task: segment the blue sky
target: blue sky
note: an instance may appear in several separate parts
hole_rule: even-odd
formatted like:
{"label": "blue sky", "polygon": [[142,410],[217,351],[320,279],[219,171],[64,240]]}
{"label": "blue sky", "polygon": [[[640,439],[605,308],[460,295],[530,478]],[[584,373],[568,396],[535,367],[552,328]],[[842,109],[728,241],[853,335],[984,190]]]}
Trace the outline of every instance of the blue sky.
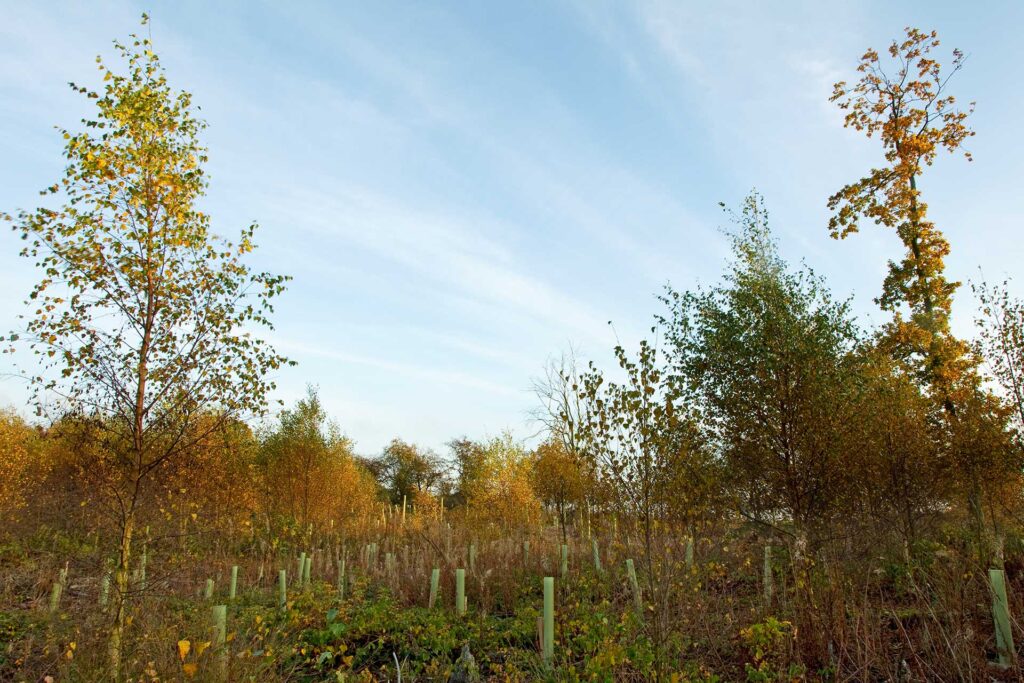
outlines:
{"label": "blue sky", "polygon": [[[1024,61],[1022,3],[886,2],[719,2],[621,1],[370,3],[151,2],[29,3],[0,0],[0,210],[35,207],[37,191],[58,179],[63,165],[56,125],[72,127],[89,109],[64,83],[99,84],[94,56],[111,56],[110,41],[137,30],[141,11],[152,14],[152,38],[174,86],[191,91],[208,124],[211,186],[206,202],[218,231],[232,237],[253,219],[262,225],[255,265],[296,278],[279,304],[273,341],[300,364],[278,374],[278,398],[291,403],[313,382],[333,417],[364,453],[374,453],[395,436],[443,451],[445,441],[462,434],[480,438],[508,428],[522,438],[532,434],[530,383],[548,357],[574,343],[583,356],[608,365],[616,337],[630,345],[648,330],[664,283],[684,289],[717,280],[726,257],[719,200],[735,206],[753,187],[764,194],[786,259],[806,262],[827,277],[837,295],[854,297],[854,309],[865,326],[883,320],[874,305],[888,260],[901,254],[896,236],[873,226],[842,243],[828,238],[826,198],[881,159],[877,145],[842,127],[841,114],[827,101],[833,81],[853,78],[857,59],[869,45],[881,49],[907,25],[939,30],[944,52],[957,45],[970,55],[952,90],[964,101],[976,100],[974,162],[942,157],[921,183],[932,216],[954,245],[948,271],[965,282],[982,268],[990,281],[1017,273],[1024,249],[1018,236],[1024,152],[1019,120],[1024,94],[1011,88]],[[12,328],[34,276],[14,233],[0,233],[0,323]],[[972,335],[973,302],[966,285],[957,298],[955,330]],[[0,403],[24,407],[27,391],[18,379],[0,378]]]}

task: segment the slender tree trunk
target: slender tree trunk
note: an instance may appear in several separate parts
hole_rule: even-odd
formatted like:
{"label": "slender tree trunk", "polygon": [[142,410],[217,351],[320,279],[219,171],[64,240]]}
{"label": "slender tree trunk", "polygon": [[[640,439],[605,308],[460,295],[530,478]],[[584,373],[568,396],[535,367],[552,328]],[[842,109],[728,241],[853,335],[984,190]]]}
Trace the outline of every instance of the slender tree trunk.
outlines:
{"label": "slender tree trunk", "polygon": [[972,480],[967,502],[974,528],[977,557],[980,569],[985,569],[989,562],[988,556],[992,546],[986,540],[987,534],[982,498],[982,491],[976,475],[972,475]]}
{"label": "slender tree trunk", "polygon": [[559,517],[560,529],[563,543],[567,543],[567,535],[566,524],[565,507],[563,502],[559,501],[557,504],[557,508]]}
{"label": "slender tree trunk", "polygon": [[128,607],[130,584],[130,567],[132,544],[135,520],[135,511],[131,508],[124,517],[118,557],[115,573],[115,587],[113,611],[113,617],[108,644],[108,670],[110,681],[121,681],[121,666],[124,632]]}
{"label": "slender tree trunk", "polygon": [[[157,309],[157,289],[151,258],[155,227],[152,220],[148,220],[146,247],[146,304],[143,335],[138,354],[134,407],[131,415],[135,476],[132,493],[122,518],[123,522],[118,560],[115,572],[115,584],[116,588],[113,619],[108,646],[110,680],[120,681],[124,632],[130,596],[130,564],[137,503],[142,490],[142,479],[145,475],[146,436],[146,390],[148,378],[148,356],[153,340],[153,331]],[[147,197],[151,187],[147,184]]]}

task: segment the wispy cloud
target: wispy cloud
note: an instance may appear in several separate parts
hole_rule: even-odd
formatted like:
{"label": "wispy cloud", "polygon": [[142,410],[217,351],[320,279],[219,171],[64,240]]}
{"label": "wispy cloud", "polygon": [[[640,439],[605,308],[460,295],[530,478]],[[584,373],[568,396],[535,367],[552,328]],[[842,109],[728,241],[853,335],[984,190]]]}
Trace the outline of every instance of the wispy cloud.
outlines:
{"label": "wispy cloud", "polygon": [[455,214],[435,214],[404,207],[399,200],[380,196],[366,189],[343,186],[318,191],[303,187],[282,188],[268,207],[276,211],[279,219],[289,215],[295,205],[304,207],[301,231],[314,232],[336,253],[369,252],[421,277],[444,285],[457,295],[527,316],[542,324],[556,325],[588,340],[604,336],[605,321],[587,305],[517,267],[514,256],[506,247],[484,236],[485,230],[476,225],[465,223]]}
{"label": "wispy cloud", "polygon": [[367,367],[393,374],[406,378],[456,386],[499,395],[520,397],[523,393],[508,386],[487,381],[460,371],[439,369],[401,363],[386,359],[341,351],[334,347],[318,346],[304,342],[273,336],[269,340],[279,349],[288,354],[310,357],[324,358],[348,364]]}
{"label": "wispy cloud", "polygon": [[707,5],[701,6],[685,3],[669,2],[665,0],[644,0],[635,4],[641,25],[676,69],[692,83],[705,89],[713,83],[707,59],[714,60],[716,56],[701,52],[700,37],[712,32],[721,36],[723,27],[720,20],[726,15]]}

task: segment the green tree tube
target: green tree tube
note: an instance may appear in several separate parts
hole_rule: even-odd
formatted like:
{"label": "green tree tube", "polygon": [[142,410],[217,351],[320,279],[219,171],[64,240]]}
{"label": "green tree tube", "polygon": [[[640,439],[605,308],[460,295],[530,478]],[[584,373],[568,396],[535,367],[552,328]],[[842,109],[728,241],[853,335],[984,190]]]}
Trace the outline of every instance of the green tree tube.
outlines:
{"label": "green tree tube", "polygon": [[544,577],[543,582],[544,603],[543,604],[543,658],[546,665],[550,666],[553,662],[554,646],[554,577]]}

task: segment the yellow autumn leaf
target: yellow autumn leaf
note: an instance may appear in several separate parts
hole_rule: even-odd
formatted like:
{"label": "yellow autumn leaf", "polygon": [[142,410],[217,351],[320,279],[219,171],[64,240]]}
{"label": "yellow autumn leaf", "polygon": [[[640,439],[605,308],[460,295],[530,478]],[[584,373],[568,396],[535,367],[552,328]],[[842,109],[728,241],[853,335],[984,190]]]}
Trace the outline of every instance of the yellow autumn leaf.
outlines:
{"label": "yellow autumn leaf", "polygon": [[190,641],[186,640],[179,640],[177,644],[178,653],[180,661],[184,661],[190,651],[191,647]]}
{"label": "yellow autumn leaf", "polygon": [[196,648],[197,656],[201,656],[206,649],[211,645],[211,641],[205,641],[207,642],[197,643]]}
{"label": "yellow autumn leaf", "polygon": [[182,665],[182,669],[186,676],[190,678],[196,674],[198,666],[194,663],[188,663]]}

